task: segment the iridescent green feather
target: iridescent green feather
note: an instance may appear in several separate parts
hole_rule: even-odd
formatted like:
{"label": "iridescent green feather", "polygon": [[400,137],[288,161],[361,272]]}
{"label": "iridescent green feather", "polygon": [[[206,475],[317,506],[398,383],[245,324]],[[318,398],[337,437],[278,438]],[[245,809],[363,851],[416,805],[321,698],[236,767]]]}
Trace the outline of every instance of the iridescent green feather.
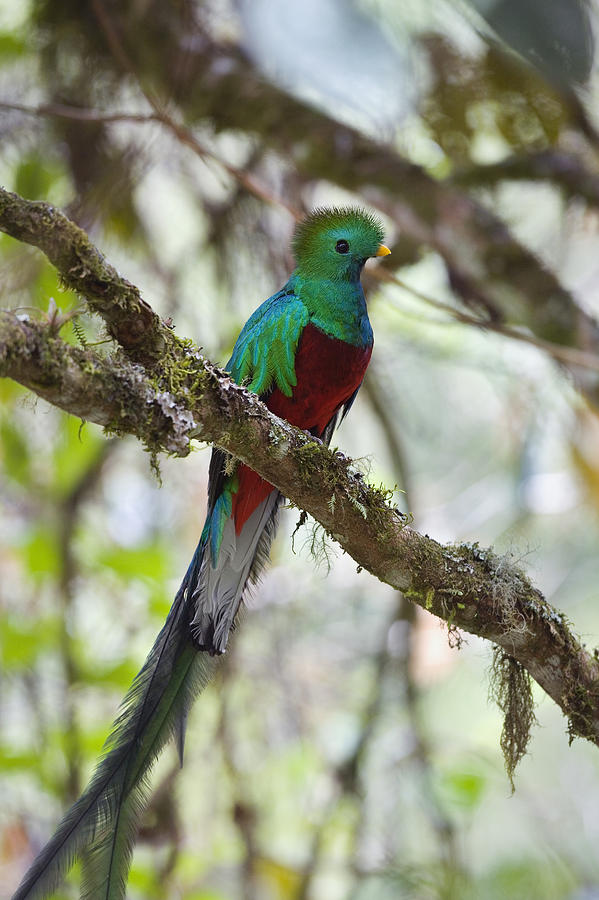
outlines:
{"label": "iridescent green feather", "polygon": [[[361,268],[367,258],[375,256],[384,234],[381,222],[374,216],[360,208],[340,208],[318,209],[297,226],[294,234],[293,248],[297,263],[296,273],[299,275],[336,281],[358,279]],[[336,239],[347,240],[350,246],[350,252],[344,257],[335,252]]]}
{"label": "iridescent green feather", "polygon": [[232,496],[237,492],[239,485],[238,477],[236,473],[225,479],[220,496],[216,499],[212,513],[207,519],[201,537],[201,543],[210,540],[210,547],[211,557],[213,561],[217,560],[222,540],[225,523],[232,513]]}
{"label": "iridescent green feather", "polygon": [[268,300],[250,317],[236,343],[227,367],[235,381],[246,386],[258,395],[263,395],[276,385],[285,396],[291,396],[293,388],[296,384],[295,371],[295,354],[301,334],[309,319],[308,310],[302,301],[286,287]]}

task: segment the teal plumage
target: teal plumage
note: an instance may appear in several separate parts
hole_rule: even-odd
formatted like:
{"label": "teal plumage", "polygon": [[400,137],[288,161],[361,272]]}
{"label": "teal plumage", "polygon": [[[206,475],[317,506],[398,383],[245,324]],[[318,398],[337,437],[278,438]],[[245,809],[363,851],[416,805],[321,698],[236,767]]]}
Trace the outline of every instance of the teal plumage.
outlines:
{"label": "teal plumage", "polygon": [[260,395],[266,394],[274,383],[285,396],[290,396],[297,383],[295,372],[295,355],[300,335],[309,319],[309,312],[304,303],[296,296],[290,279],[288,285],[260,306],[247,322],[236,343],[227,367],[236,382],[247,385],[248,389]]}
{"label": "teal plumage", "polygon": [[[192,702],[213,673],[216,655],[224,653],[246,586],[257,578],[267,558],[282,498],[278,491],[241,463],[232,473],[222,450],[214,449],[210,465],[208,513],[200,541],[162,630],[126,697],[101,760],[84,794],[68,812],[52,839],[37,857],[12,899],[31,900],[48,896],[77,855],[85,851],[82,896],[86,900],[120,900],[125,896],[127,876],[137,824],[145,803],[147,774],[168,738],[175,737],[182,758],[186,718]],[[328,444],[338,418],[348,411],[360,386],[371,355],[373,338],[359,275],[367,259],[390,252],[382,245],[382,228],[375,218],[360,209],[319,209],[296,228],[293,247],[298,265],[286,285],[254,311],[240,334],[227,367],[235,381],[258,393],[274,413],[309,431]]]}

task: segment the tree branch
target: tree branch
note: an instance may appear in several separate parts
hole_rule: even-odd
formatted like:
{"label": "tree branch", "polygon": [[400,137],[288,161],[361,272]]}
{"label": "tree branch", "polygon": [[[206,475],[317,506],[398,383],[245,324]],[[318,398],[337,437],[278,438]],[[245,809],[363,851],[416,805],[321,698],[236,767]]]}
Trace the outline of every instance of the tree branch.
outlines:
{"label": "tree branch", "polygon": [[581,646],[562,615],[550,607],[522,572],[505,559],[467,544],[445,547],[411,529],[389,503],[386,492],[366,485],[346,457],[318,445],[313,438],[273,416],[257,397],[237,385],[227,376],[190,349],[180,351],[180,365],[187,374],[187,399],[157,388],[142,368],[123,360],[103,360],[89,350],[82,351],[61,342],[49,325],[20,320],[14,314],[3,311],[0,320],[0,375],[15,379],[63,409],[123,433],[131,432],[152,449],[185,454],[193,435],[219,445],[256,470],[302,508],[310,512],[358,563],[383,581],[404,592],[412,600],[453,625],[493,641],[522,664],[570,718],[571,732],[599,744],[599,661]]}
{"label": "tree branch", "polygon": [[91,310],[102,316],[107,324],[110,335],[117,340],[133,360],[149,365],[154,364],[158,355],[164,353],[174,342],[173,335],[147,303],[142,299],[138,288],[119,275],[92,243],[86,233],[57,209],[46,203],[27,200],[0,187],[0,229],[18,240],[39,247],[56,268],[66,286],[85,296]]}
{"label": "tree branch", "polygon": [[[47,234],[38,222],[24,224],[21,233],[45,246],[62,267],[81,255],[96,265],[82,265],[73,277],[84,294],[98,292],[98,270],[111,274],[105,291],[100,290],[102,313],[108,322],[122,322],[126,334],[126,317],[120,318],[122,291],[135,313],[144,308],[149,325],[134,348],[133,355],[153,361],[150,373],[120,352],[107,359],[90,349],[77,349],[60,340],[55,321],[37,322],[9,311],[0,312],[0,376],[13,378],[60,408],[122,434],[131,432],[153,451],[185,455],[194,436],[217,445],[250,466],[318,521],[357,563],[451,625],[493,641],[524,666],[569,718],[570,732],[599,744],[599,659],[581,645],[562,614],[553,609],[520,570],[509,559],[468,544],[444,546],[410,528],[390,502],[389,492],[366,485],[345,456],[328,450],[310,436],[274,416],[260,400],[202,357],[189,343],[175,338],[140,296],[138,290],[115,274],[82,232],[49,207],[33,203],[46,221]],[[156,357],[158,336],[168,335],[168,347]]]}
{"label": "tree branch", "polygon": [[71,346],[60,339],[53,324],[36,322],[7,310],[0,310],[0,376],[10,377],[54,405],[84,420],[96,423],[115,433],[135,435],[147,445],[182,457],[189,452],[190,433],[194,426],[193,417],[187,409],[177,404],[173,397],[159,390],[142,367],[115,356],[105,358],[89,349],[84,350]]}
{"label": "tree branch", "polygon": [[592,206],[599,207],[599,177],[587,167],[584,160],[575,154],[553,149],[525,155],[512,156],[497,163],[475,166],[459,170],[450,178],[453,184],[464,186],[493,186],[505,180],[548,181],[559,186],[568,198],[582,199]]}

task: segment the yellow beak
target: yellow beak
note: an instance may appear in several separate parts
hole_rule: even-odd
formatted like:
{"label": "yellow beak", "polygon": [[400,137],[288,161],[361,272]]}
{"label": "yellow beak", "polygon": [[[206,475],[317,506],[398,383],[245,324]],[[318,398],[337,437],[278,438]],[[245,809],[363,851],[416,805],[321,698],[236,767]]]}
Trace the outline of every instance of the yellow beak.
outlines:
{"label": "yellow beak", "polygon": [[388,255],[392,252],[391,251],[388,247],[383,244],[381,244],[378,248],[376,253],[375,256],[378,257],[383,257]]}

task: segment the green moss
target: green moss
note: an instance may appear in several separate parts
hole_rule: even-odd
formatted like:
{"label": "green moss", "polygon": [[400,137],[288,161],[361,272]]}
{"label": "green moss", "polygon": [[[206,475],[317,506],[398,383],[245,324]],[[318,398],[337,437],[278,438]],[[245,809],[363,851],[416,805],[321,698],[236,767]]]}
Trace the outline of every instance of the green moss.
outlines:
{"label": "green moss", "polygon": [[589,689],[589,678],[587,672],[584,683],[580,681],[580,665],[591,665],[598,659],[598,650],[593,650],[593,659],[582,660],[575,642],[568,631],[565,631],[565,654],[568,661],[565,673],[565,681],[569,686],[563,701],[563,707],[568,716],[568,731],[570,743],[576,737],[582,737],[597,743],[597,710],[599,706],[599,679],[594,679],[593,690]]}
{"label": "green moss", "polygon": [[71,323],[74,332],[82,348],[85,349],[87,345],[87,341],[84,329],[80,321],[78,316],[74,316]]}
{"label": "green moss", "polygon": [[326,573],[329,574],[332,564],[331,560],[336,555],[334,548],[328,539],[328,532],[316,521],[312,519],[309,535],[306,542],[311,556],[317,568],[326,567]]}
{"label": "green moss", "polygon": [[183,339],[173,335],[173,346],[166,349],[160,357],[151,379],[157,391],[161,390],[170,392],[173,397],[188,401],[191,395],[195,400],[200,400],[207,374],[197,349],[191,340]]}
{"label": "green moss", "polygon": [[299,479],[303,485],[311,485],[315,477],[325,482],[325,490],[331,494],[327,502],[330,504],[339,482],[339,477],[337,467],[322,455],[323,445],[319,442],[311,441],[296,448],[295,457],[299,465]]}

